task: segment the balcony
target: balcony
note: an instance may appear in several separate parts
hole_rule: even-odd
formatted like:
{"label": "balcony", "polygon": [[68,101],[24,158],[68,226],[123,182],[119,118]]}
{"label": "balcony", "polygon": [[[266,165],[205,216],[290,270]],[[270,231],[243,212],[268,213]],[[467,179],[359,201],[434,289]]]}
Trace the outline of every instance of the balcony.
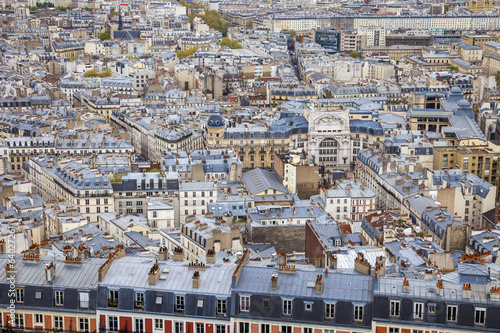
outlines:
{"label": "balcony", "polygon": [[140,311],[144,310],[144,302],[140,301],[142,302],[135,301],[134,308],[135,310],[139,310]]}
{"label": "balcony", "polygon": [[116,308],[118,304],[118,299],[114,299],[114,300],[110,298],[108,300],[108,307],[114,307]]}

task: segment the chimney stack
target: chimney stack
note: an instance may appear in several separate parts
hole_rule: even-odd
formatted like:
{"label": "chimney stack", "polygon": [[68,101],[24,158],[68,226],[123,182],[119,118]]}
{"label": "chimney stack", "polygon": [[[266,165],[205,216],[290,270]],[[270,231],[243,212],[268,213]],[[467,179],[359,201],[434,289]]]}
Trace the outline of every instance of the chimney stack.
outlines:
{"label": "chimney stack", "polygon": [[208,264],[215,264],[216,260],[216,256],[215,251],[214,249],[210,249],[207,251],[207,255],[206,259]]}
{"label": "chimney stack", "polygon": [[466,299],[470,299],[472,296],[471,284],[469,283],[470,284],[463,283],[462,290],[462,298]]}
{"label": "chimney stack", "polygon": [[194,289],[199,288],[200,282],[200,275],[199,271],[195,271],[192,277],[192,285]]}
{"label": "chimney stack", "polygon": [[319,276],[318,274],[315,283],[315,293],[318,294],[322,294],[323,288],[323,275],[320,274]]}
{"label": "chimney stack", "polygon": [[184,259],[184,250],[180,247],[175,247],[173,251],[174,253],[173,260],[176,261],[183,261]]}
{"label": "chimney stack", "polygon": [[329,267],[332,268],[337,269],[337,256],[333,255],[330,255],[329,260]]}
{"label": "chimney stack", "polygon": [[46,277],[47,282],[51,283],[55,277],[55,265],[52,261],[50,264],[46,265],[45,269]]}
{"label": "chimney stack", "polygon": [[317,268],[321,268],[325,267],[325,256],[323,253],[322,255],[318,255],[315,260],[315,267]]}
{"label": "chimney stack", "polygon": [[406,278],[406,276],[403,281],[403,293],[409,293],[410,289],[409,282]]}
{"label": "chimney stack", "polygon": [[160,273],[158,262],[154,262],[156,263],[153,265],[148,273],[148,284],[151,285],[155,285],[159,277],[159,273]]}
{"label": "chimney stack", "polygon": [[6,266],[5,265],[7,279],[11,279],[10,278],[15,276],[16,271],[15,270],[15,264],[13,263],[7,263]]}
{"label": "chimney stack", "polygon": [[282,250],[279,254],[278,261],[278,265],[281,266],[285,266],[287,263],[287,253],[283,251]]}
{"label": "chimney stack", "polygon": [[273,274],[271,280],[271,289],[275,290],[278,289],[278,274]]}
{"label": "chimney stack", "polygon": [[158,256],[159,260],[168,260],[169,258],[168,248],[166,247],[162,247],[159,249]]}
{"label": "chimney stack", "polygon": [[371,267],[370,263],[366,260],[364,258],[363,254],[360,252],[355,260],[354,267],[355,271],[365,275],[371,275]]}
{"label": "chimney stack", "polygon": [[438,280],[436,285],[437,289],[436,290],[436,294],[439,296],[443,296],[444,294],[444,289],[443,282],[442,280]]}

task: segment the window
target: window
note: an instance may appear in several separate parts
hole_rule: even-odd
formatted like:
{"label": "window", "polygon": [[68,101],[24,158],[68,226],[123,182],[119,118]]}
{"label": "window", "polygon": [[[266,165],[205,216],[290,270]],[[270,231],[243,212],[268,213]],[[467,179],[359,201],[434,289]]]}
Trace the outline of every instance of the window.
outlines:
{"label": "window", "polygon": [[219,300],[221,299],[217,300],[217,314],[220,315],[225,315],[226,313],[226,300]]}
{"label": "window", "polygon": [[390,316],[393,317],[399,317],[400,313],[400,302],[398,301],[390,301]]}
{"label": "window", "polygon": [[290,300],[283,300],[283,314],[286,315],[291,315],[292,313],[292,301]]}
{"label": "window", "polygon": [[270,325],[268,324],[261,324],[260,326],[261,330],[260,333],[270,333]]}
{"label": "window", "polygon": [[160,305],[161,303],[162,305],[162,296],[156,296],[156,304]]}
{"label": "window", "polygon": [[248,333],[250,332],[249,327],[249,323],[245,322],[240,322],[239,325],[239,333]]}
{"label": "window", "polygon": [[16,288],[16,301],[17,303],[21,303],[24,302],[24,289],[18,288]]}
{"label": "window", "polygon": [[135,333],[144,333],[144,322],[142,318],[136,318],[135,321]]}
{"label": "window", "polygon": [[435,314],[436,310],[436,304],[434,303],[428,303],[427,306],[428,310],[428,314]]}
{"label": "window", "polygon": [[265,309],[269,309],[270,305],[270,300],[268,299],[264,299],[262,302],[262,308]]}
{"label": "window", "polygon": [[305,333],[312,333],[312,328],[308,328],[304,327],[302,332]]}
{"label": "window", "polygon": [[415,329],[411,332],[414,333],[423,333],[423,330]]}
{"label": "window", "polygon": [[364,306],[360,306],[356,305],[354,307],[354,321],[357,322],[363,322],[363,318]]}
{"label": "window", "polygon": [[224,325],[216,325],[216,333],[226,333],[226,326]]}
{"label": "window", "polygon": [[397,333],[401,332],[399,330],[399,328],[395,328],[391,327],[390,329],[389,327],[389,333]]}
{"label": "window", "polygon": [[23,314],[15,313],[14,316],[14,326],[17,328],[24,328],[24,318]]}
{"label": "window", "polygon": [[175,322],[175,333],[184,333],[184,323],[182,322]]}
{"label": "window", "polygon": [[161,319],[155,319],[155,329],[158,330],[163,330],[163,320]]}
{"label": "window", "polygon": [[482,308],[476,308],[475,311],[475,325],[478,326],[485,326],[486,313],[486,309]]}
{"label": "window", "polygon": [[196,333],[204,333],[204,324],[201,323],[197,323],[196,326]]}
{"label": "window", "polygon": [[292,333],[292,326],[281,326],[281,332],[279,333]]}
{"label": "window", "polygon": [[54,328],[57,330],[63,330],[63,317],[61,316],[55,316],[54,319]]}
{"label": "window", "polygon": [[312,311],[312,305],[314,304],[310,303],[305,303],[305,310],[308,311]]}
{"label": "window", "polygon": [[176,296],[176,300],[175,309],[177,311],[184,311],[184,296]]}
{"label": "window", "polygon": [[79,294],[80,304],[80,308],[89,308],[89,293],[87,292],[80,292]]}
{"label": "window", "polygon": [[109,316],[108,319],[108,326],[109,331],[116,332],[118,331],[118,317],[114,316]]}
{"label": "window", "polygon": [[42,297],[42,291],[37,290],[36,292],[35,290],[35,299],[41,299]]}
{"label": "window", "polygon": [[414,303],[414,319],[418,320],[422,320],[423,318],[423,303]]}
{"label": "window", "polygon": [[144,309],[144,293],[142,292],[137,292],[136,295],[136,300],[135,309]]}
{"label": "window", "polygon": [[79,318],[79,331],[82,332],[88,332],[89,330],[89,322],[88,318]]}
{"label": "window", "polygon": [[111,290],[109,291],[108,306],[111,306],[116,307],[118,304],[118,290]]}
{"label": "window", "polygon": [[198,299],[197,302],[197,307],[202,308],[203,308],[204,304],[204,300],[202,299]]}
{"label": "window", "polygon": [[241,296],[240,299],[240,311],[249,311],[250,305],[250,297],[248,296]]}
{"label": "window", "polygon": [[41,314],[35,314],[35,325],[43,325],[43,315]]}
{"label": "window", "polygon": [[64,303],[64,291],[55,291],[55,305],[60,306],[62,306]]}
{"label": "window", "polygon": [[455,322],[457,321],[457,317],[458,307],[456,306],[447,306],[447,321],[451,322]]}
{"label": "window", "polygon": [[325,304],[325,317],[327,320],[331,320],[334,319],[335,313],[335,304],[330,303],[326,303],[328,304]]}

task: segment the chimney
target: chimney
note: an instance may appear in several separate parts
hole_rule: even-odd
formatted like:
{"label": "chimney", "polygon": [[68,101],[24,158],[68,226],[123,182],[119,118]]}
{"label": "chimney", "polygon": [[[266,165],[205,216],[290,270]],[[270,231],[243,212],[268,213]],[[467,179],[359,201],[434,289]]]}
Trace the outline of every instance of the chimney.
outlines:
{"label": "chimney", "polygon": [[337,269],[337,256],[333,255],[330,255],[330,259],[329,266],[331,268]]}
{"label": "chimney", "polygon": [[158,262],[154,262],[156,263],[153,265],[148,273],[148,284],[151,285],[155,285],[159,277],[159,273],[160,273]]}
{"label": "chimney", "polygon": [[199,271],[195,271],[193,275],[192,280],[193,288],[199,288],[200,282],[200,275]]}
{"label": "chimney", "polygon": [[13,277],[15,277],[15,272],[16,274],[15,268],[15,264],[13,263],[7,263],[6,266],[5,265],[7,279],[9,279]]}
{"label": "chimney", "polygon": [[496,287],[494,285],[491,289],[490,298],[492,301],[500,301],[500,287]]}
{"label": "chimney", "polygon": [[51,283],[55,277],[55,265],[52,261],[50,264],[46,265],[45,269],[46,277],[47,282]]}
{"label": "chimney", "polygon": [[6,253],[6,244],[4,239],[0,240],[0,253]]}
{"label": "chimney", "polygon": [[325,257],[322,253],[322,255],[317,256],[315,260],[315,267],[317,268],[321,268],[325,267]]}
{"label": "chimney", "polygon": [[384,256],[380,256],[376,258],[375,270],[377,271],[379,277],[380,276],[385,276],[386,274],[386,259]]}
{"label": "chimney", "polygon": [[206,260],[208,264],[215,264],[216,260],[216,256],[215,251],[214,249],[209,249],[207,252]]}
{"label": "chimney", "polygon": [[436,290],[436,294],[439,296],[443,296],[444,294],[444,289],[443,282],[442,280],[438,280],[436,286],[437,287]]}
{"label": "chimney", "polygon": [[169,258],[168,248],[166,247],[161,247],[159,250],[158,255],[158,259],[161,260],[168,260]]}
{"label": "chimney", "polygon": [[188,265],[188,270],[194,270],[201,271],[205,271],[206,267],[206,265],[204,263],[196,261],[197,262],[190,262]]}
{"label": "chimney", "polygon": [[472,295],[471,284],[469,283],[470,284],[463,283],[462,290],[462,298],[466,299],[470,299]]}
{"label": "chimney", "polygon": [[273,274],[271,280],[271,289],[275,290],[278,289],[278,274]]}
{"label": "chimney", "polygon": [[499,208],[500,206],[498,202],[495,206],[494,225],[496,226],[498,224],[499,220]]}
{"label": "chimney", "polygon": [[365,275],[371,275],[371,267],[370,263],[366,260],[364,258],[363,254],[360,252],[355,260],[354,267],[355,271]]}
{"label": "chimney", "polygon": [[406,276],[403,281],[403,293],[409,293],[410,289],[409,282],[406,278]]}
{"label": "chimney", "polygon": [[283,251],[282,250],[279,254],[278,261],[278,265],[281,266],[285,266],[287,263],[287,253]]}
{"label": "chimney", "polygon": [[181,247],[177,247],[173,249],[174,254],[173,259],[175,261],[183,261],[184,259],[184,252],[182,248]]}
{"label": "chimney", "polygon": [[319,276],[318,274],[315,283],[315,293],[318,294],[322,294],[323,288],[323,275],[320,274]]}

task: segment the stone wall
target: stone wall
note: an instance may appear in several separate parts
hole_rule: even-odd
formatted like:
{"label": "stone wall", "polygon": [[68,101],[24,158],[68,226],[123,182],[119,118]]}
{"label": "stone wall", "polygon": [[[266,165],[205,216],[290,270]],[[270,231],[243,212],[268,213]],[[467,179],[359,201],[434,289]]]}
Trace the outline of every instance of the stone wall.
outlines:
{"label": "stone wall", "polygon": [[252,227],[251,236],[250,241],[254,243],[268,243],[272,246],[274,246],[277,252],[282,251],[292,252],[293,251],[305,251],[305,225],[300,225],[298,226],[256,226]]}

